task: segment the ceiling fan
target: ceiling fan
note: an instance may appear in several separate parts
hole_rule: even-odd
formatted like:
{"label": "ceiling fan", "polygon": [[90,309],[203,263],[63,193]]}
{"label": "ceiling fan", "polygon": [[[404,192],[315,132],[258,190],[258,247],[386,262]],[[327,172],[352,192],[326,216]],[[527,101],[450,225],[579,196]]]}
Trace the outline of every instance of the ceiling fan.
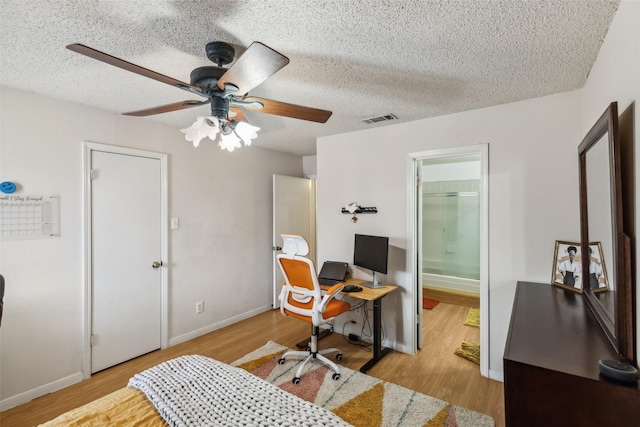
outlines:
{"label": "ceiling fan", "polygon": [[[221,139],[219,146],[230,150],[228,144],[233,142],[232,147],[239,147],[239,140],[234,136],[228,136],[237,133],[249,146],[251,138],[245,139],[243,129],[248,125],[246,117],[240,108],[252,111],[321,123],[325,123],[331,115],[330,111],[251,96],[248,93],[290,62],[288,58],[260,42],[253,42],[230,68],[222,67],[235,59],[235,50],[230,44],[219,41],[208,43],[205,48],[206,56],[217,65],[198,67],[190,73],[190,83],[186,83],[110,55],[81,44],[71,44],[65,47],[73,51],[103,62],[181,89],[205,98],[204,100],[188,100],[147,109],[127,112],[122,114],[133,116],[148,116],[211,104],[211,116],[198,119],[191,128],[185,129],[186,137],[197,146],[200,140],[207,136],[214,140],[219,130]],[[255,138],[258,128],[252,127],[249,133]],[[226,134],[228,140],[223,143]]]}

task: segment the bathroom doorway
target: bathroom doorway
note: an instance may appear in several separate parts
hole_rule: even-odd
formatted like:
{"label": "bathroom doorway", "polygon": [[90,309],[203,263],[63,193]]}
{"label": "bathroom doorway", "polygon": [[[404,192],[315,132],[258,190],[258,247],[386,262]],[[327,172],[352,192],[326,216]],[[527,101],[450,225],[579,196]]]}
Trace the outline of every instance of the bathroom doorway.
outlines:
{"label": "bathroom doorway", "polygon": [[[488,377],[489,342],[488,305],[488,144],[469,146],[410,154],[412,179],[415,183],[409,207],[412,240],[409,245],[412,255],[409,259],[409,271],[414,271],[415,296],[417,325],[416,330],[416,350],[432,343],[423,343],[422,329],[423,296],[438,295],[438,299],[448,303],[480,308],[480,374]],[[452,299],[447,301],[449,295]]]}

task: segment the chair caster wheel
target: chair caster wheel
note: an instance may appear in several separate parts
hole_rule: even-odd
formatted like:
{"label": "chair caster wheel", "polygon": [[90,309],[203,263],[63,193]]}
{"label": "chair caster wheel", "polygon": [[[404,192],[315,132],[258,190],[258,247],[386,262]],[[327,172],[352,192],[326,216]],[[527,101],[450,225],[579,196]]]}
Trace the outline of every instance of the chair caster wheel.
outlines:
{"label": "chair caster wheel", "polygon": [[293,378],[292,382],[295,386],[296,385],[300,383],[300,379],[299,377],[294,377],[296,378]]}
{"label": "chair caster wheel", "polygon": [[332,379],[337,381],[338,380],[340,379],[340,375],[339,373],[335,373],[332,375]]}
{"label": "chair caster wheel", "polygon": [[284,358],[280,358],[278,361],[279,366],[280,365],[282,365],[287,361]]}
{"label": "chair caster wheel", "polygon": [[305,350],[305,351],[310,352],[311,351],[311,347],[309,346],[307,346]]}
{"label": "chair caster wheel", "polygon": [[336,356],[336,360],[339,361],[341,361],[343,357],[343,354],[342,353],[338,353]]}

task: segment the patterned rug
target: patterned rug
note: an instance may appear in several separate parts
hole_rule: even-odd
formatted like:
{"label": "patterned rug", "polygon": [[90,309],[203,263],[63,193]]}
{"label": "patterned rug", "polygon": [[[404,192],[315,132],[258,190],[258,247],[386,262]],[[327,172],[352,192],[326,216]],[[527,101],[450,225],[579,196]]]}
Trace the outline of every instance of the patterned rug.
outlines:
{"label": "patterned rug", "polygon": [[292,357],[281,366],[277,362],[280,356],[287,348],[272,341],[231,364],[240,367],[305,400],[312,402],[329,410],[356,427],[384,427],[388,426],[411,427],[490,427],[495,426],[494,420],[490,417],[402,387],[375,378],[341,366],[341,378],[336,381],[331,378],[332,372],[325,366],[316,362],[310,362],[302,375],[300,384],[294,385],[291,381],[295,374],[300,362]]}

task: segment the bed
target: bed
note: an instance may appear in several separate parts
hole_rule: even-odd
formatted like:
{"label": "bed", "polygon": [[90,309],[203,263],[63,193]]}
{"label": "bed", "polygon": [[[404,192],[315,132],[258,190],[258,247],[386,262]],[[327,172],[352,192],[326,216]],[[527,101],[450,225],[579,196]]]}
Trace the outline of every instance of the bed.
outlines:
{"label": "bed", "polygon": [[130,379],[128,386],[83,406],[70,411],[42,425],[47,427],[99,425],[120,426],[248,426],[349,426],[341,418],[326,409],[299,398],[241,368],[237,368],[204,356],[190,355],[166,361],[136,375]]}

